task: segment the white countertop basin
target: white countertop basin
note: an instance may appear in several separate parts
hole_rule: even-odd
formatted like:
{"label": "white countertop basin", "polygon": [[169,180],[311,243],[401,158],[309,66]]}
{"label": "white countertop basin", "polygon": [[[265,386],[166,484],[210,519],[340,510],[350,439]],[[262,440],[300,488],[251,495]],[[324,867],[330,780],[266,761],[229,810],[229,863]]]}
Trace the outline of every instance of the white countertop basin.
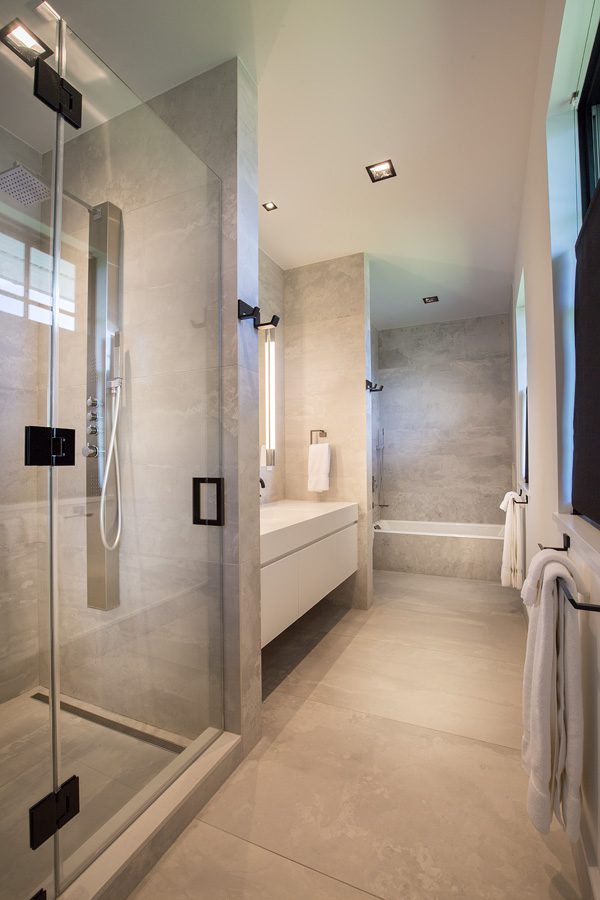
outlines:
{"label": "white countertop basin", "polygon": [[264,565],[310,544],[357,521],[358,517],[358,504],[349,502],[283,500],[261,505],[260,511],[260,539],[261,565]]}

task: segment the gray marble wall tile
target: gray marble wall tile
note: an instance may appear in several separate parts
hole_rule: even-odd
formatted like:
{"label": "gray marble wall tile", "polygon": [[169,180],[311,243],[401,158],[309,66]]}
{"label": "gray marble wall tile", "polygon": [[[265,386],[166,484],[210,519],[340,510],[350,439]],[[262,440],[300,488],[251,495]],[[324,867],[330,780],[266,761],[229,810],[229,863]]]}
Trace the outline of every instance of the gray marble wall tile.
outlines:
{"label": "gray marble wall tile", "polygon": [[[291,499],[332,500],[354,501],[359,504],[359,571],[334,592],[336,599],[347,605],[368,608],[372,602],[371,499],[370,397],[365,390],[365,380],[370,369],[369,303],[366,273],[368,261],[363,253],[285,271],[284,285],[285,340],[285,497]],[[318,494],[309,492],[307,485],[308,448],[310,429],[324,428],[332,451],[329,492]]]}
{"label": "gray marble wall tile", "polygon": [[400,534],[377,532],[374,539],[374,569],[393,571],[464,578],[495,582],[499,581],[502,556],[502,542],[498,540],[471,538]]}
{"label": "gray marble wall tile", "polygon": [[383,331],[379,333],[379,378],[386,386],[379,400],[379,424],[386,429],[383,473],[387,508],[380,513],[382,517],[392,519],[500,523],[504,518],[498,506],[512,479],[512,373],[507,316],[496,316]]}

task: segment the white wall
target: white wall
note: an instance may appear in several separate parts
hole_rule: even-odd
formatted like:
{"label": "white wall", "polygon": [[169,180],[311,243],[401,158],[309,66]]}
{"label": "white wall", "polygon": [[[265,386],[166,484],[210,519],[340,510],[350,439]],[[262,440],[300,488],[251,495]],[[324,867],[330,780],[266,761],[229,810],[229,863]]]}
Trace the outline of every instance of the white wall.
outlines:
{"label": "white wall", "polygon": [[[593,0],[548,0],[542,37],[527,170],[516,259],[514,286],[516,292],[522,269],[525,277],[527,332],[527,365],[530,401],[530,501],[527,510],[528,559],[537,549],[538,540],[546,544],[562,543],[562,531],[568,527],[566,518],[557,523],[553,514],[570,510],[573,373],[574,244],[580,223],[579,186],[575,115],[569,104],[570,95],[581,86],[600,11]],[[582,650],[585,734],[583,784],[582,844],[596,898],[600,896],[600,880],[597,866],[600,853],[600,622],[597,614],[580,612],[579,617]],[[569,555],[579,570],[592,602],[600,605],[600,531],[584,524],[597,548],[593,550],[574,534]]]}
{"label": "white wall", "polygon": [[537,542],[553,545],[559,538],[552,516],[558,508],[558,476],[555,338],[554,329],[546,141],[546,117],[563,10],[563,0],[548,0],[541,39],[537,79],[531,122],[530,142],[514,271],[513,294],[517,294],[522,272],[525,280],[529,407],[529,503],[527,511],[527,554],[529,559],[537,548]]}

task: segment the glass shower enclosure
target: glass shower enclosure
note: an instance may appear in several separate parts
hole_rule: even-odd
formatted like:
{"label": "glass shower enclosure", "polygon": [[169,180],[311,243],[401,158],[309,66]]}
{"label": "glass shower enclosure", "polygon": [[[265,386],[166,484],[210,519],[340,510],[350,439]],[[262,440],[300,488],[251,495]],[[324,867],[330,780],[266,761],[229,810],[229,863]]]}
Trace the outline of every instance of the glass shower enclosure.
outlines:
{"label": "glass shower enclosure", "polygon": [[0,898],[56,897],[223,729],[222,650],[221,306],[220,287],[221,185],[218,178],[145,103],[140,100],[46,4],[4,3],[0,50],[0,455],[0,805]]}

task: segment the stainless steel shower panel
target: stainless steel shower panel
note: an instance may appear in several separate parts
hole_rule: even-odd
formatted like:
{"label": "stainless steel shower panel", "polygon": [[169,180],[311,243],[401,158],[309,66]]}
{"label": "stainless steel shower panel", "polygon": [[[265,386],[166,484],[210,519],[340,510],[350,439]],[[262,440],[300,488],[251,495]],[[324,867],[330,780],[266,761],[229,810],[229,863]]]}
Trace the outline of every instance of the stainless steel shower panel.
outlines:
{"label": "stainless steel shower panel", "polygon": [[[122,215],[120,209],[108,202],[90,209],[89,234],[87,383],[88,402],[86,446],[82,449],[86,456],[87,540],[87,604],[91,609],[110,610],[119,606],[119,550],[107,551],[103,545],[100,529],[100,504],[102,487],[105,471],[107,444],[111,431],[111,407],[108,383],[112,377],[113,344],[120,339],[121,323],[120,285],[121,279]],[[109,485],[106,521],[111,524],[115,511],[114,483]]]}

